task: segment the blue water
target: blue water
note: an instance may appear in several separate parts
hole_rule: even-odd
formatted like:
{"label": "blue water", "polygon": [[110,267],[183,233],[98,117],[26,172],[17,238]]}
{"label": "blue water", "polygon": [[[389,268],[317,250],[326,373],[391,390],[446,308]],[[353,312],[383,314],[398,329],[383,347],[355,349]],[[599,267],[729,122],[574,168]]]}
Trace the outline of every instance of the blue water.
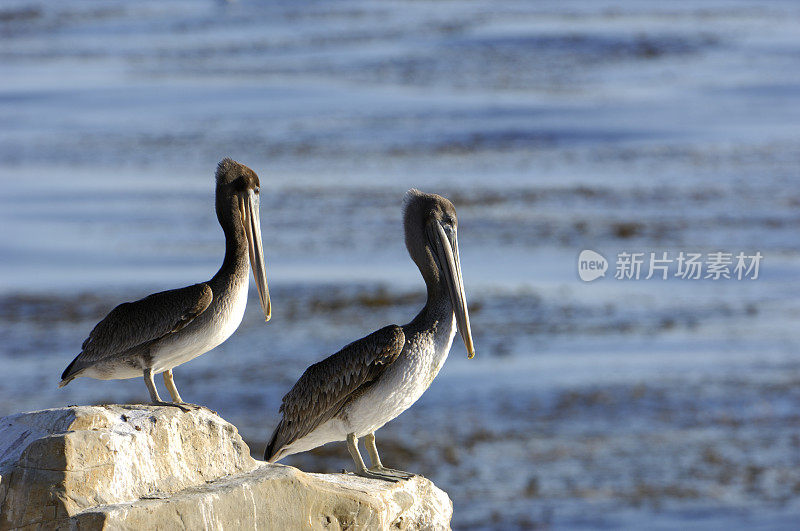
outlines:
{"label": "blue water", "polygon": [[[58,377],[96,321],[119,302],[210,278],[222,260],[223,240],[213,209],[213,173],[217,160],[228,155],[252,167],[262,179],[262,229],[274,314],[269,325],[259,315],[255,292],[240,330],[223,346],[175,370],[183,398],[210,406],[236,425],[257,456],[276,421],[280,398],[308,365],[386,323],[407,323],[424,301],[424,286],[402,245],[401,196],[411,186],[449,196],[458,208],[460,253],[478,357],[470,362],[457,341],[441,374],[418,404],[377,433],[386,463],[429,476],[454,498],[456,528],[790,527],[800,515],[800,384],[800,239],[800,33],[800,7],[791,2],[343,2],[12,2],[0,7],[0,360],[11,377],[0,380],[0,414],[77,403],[145,401],[143,382],[81,380],[57,390]],[[578,279],[575,261],[583,248],[599,251],[613,262],[618,252],[760,252],[765,256],[756,281],[616,281],[611,274],[587,285]],[[304,469],[336,471],[351,464],[342,444],[286,460]]]}

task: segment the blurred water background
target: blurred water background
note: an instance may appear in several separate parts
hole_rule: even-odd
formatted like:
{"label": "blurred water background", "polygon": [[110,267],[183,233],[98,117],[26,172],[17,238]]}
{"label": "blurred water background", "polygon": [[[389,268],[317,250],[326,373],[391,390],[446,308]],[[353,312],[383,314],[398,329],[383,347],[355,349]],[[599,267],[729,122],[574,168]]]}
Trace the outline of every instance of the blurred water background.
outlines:
{"label": "blurred water background", "polygon": [[[440,375],[420,402],[376,435],[386,464],[425,474],[455,500],[454,528],[485,529],[644,527],[792,528],[800,517],[800,187],[800,5],[791,1],[599,2],[578,1],[52,2],[11,0],[0,9],[0,414],[73,404],[146,401],[142,379],[105,382],[82,379],[57,390],[58,377],[94,324],[119,302],[210,278],[220,264],[225,244],[213,210],[213,169],[227,155],[256,169],[262,181],[261,218],[274,318],[265,326],[254,292],[241,328],[223,346],[175,370],[184,399],[209,406],[235,424],[258,458],[275,424],[280,399],[307,366],[382,325],[408,322],[424,302],[424,286],[402,243],[401,194],[411,186],[449,196],[459,210],[461,258],[478,357],[469,362],[458,338]],[[587,247],[613,259],[619,250],[763,253],[761,272],[756,281],[614,280],[611,275],[587,285],[576,277],[576,255]],[[335,471],[353,466],[343,444],[284,460],[305,470]]]}

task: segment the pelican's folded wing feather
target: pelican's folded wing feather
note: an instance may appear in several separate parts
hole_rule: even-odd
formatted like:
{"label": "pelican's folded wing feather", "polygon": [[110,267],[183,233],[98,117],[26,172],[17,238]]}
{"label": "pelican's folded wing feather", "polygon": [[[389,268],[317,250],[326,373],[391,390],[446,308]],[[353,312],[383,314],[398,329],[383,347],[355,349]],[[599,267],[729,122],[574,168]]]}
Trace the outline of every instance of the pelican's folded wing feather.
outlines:
{"label": "pelican's folded wing feather", "polygon": [[396,325],[390,325],[348,345],[335,354],[309,367],[283,399],[280,409],[283,417],[268,444],[265,459],[272,460],[283,447],[303,437],[334,416],[351,399],[357,396],[380,376],[383,371],[395,361],[403,349],[405,338],[402,328]]}
{"label": "pelican's folded wing feather", "polygon": [[67,368],[62,375],[63,381],[82,369],[106,358],[158,339],[182,329],[207,309],[213,298],[213,292],[207,284],[201,283],[183,288],[159,292],[134,302],[123,303],[116,307],[102,320],[96,325],[82,345],[82,351]]}

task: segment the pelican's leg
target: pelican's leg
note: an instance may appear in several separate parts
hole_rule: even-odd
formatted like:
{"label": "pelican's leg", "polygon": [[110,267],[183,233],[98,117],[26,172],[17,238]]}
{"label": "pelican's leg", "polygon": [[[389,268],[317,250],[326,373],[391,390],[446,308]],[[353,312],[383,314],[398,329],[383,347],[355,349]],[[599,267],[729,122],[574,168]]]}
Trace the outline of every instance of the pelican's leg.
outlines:
{"label": "pelican's leg", "polygon": [[354,433],[347,434],[347,441],[348,449],[355,463],[356,467],[355,474],[363,477],[386,480],[392,482],[399,482],[398,478],[384,473],[372,471],[367,469],[358,449],[357,445],[358,441]]}
{"label": "pelican's leg", "polygon": [[174,383],[172,370],[169,369],[163,372],[163,377],[165,385],[171,396],[174,403],[184,403]]}
{"label": "pelican's leg", "polygon": [[190,409],[180,404],[162,401],[155,385],[153,377],[152,368],[146,368],[142,370],[145,383],[150,393],[152,402],[153,405],[172,406],[177,407],[185,411],[190,411]]}
{"label": "pelican's leg", "polygon": [[365,445],[371,461],[372,465],[369,470],[373,472],[378,472],[404,479],[408,479],[414,476],[415,474],[403,471],[385,467],[382,465],[376,446],[374,432],[364,436]]}
{"label": "pelican's leg", "polygon": [[164,371],[163,376],[164,381],[167,388],[172,398],[174,404],[181,405],[189,407],[193,407],[197,409],[201,409],[203,407],[198,405],[193,404],[189,404],[183,401],[180,395],[174,382],[173,377],[172,369]]}
{"label": "pelican's leg", "polygon": [[157,389],[154,382],[152,371],[153,370],[149,368],[145,368],[143,372],[144,381],[149,391],[153,403],[161,403],[162,401],[160,397]]}

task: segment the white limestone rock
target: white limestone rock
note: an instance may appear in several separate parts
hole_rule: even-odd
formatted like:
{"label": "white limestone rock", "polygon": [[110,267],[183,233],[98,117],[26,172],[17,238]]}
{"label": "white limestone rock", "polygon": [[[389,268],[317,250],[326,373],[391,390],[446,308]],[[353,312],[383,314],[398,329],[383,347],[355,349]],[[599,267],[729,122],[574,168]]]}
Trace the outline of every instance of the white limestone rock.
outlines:
{"label": "white limestone rock", "polygon": [[71,407],[18,414],[0,419],[0,529],[21,527],[66,528],[162,529],[305,528],[331,529],[349,528],[448,529],[453,506],[448,496],[423,477],[394,484],[347,475],[307,474],[291,467],[268,464],[252,459],[236,428],[205,408],[186,412],[170,407],[108,405]]}

